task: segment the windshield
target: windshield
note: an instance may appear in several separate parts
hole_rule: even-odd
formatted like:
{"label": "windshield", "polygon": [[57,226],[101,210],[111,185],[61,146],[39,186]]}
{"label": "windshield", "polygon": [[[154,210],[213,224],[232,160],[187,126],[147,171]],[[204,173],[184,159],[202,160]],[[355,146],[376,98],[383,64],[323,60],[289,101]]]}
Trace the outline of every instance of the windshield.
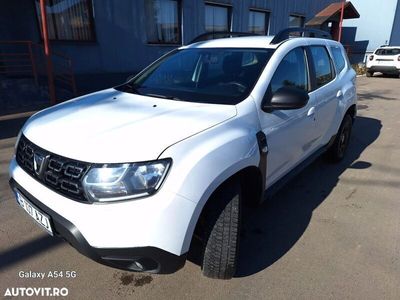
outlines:
{"label": "windshield", "polygon": [[177,50],[176,51],[152,65],[141,74],[126,84],[116,87],[121,91],[162,98],[203,103],[228,104],[234,105],[245,99],[250,93],[273,52],[269,49],[236,49],[216,48],[210,49],[202,48]]}
{"label": "windshield", "polygon": [[400,54],[400,47],[399,49],[395,48],[391,48],[393,49],[378,49],[375,54],[378,55],[396,55]]}

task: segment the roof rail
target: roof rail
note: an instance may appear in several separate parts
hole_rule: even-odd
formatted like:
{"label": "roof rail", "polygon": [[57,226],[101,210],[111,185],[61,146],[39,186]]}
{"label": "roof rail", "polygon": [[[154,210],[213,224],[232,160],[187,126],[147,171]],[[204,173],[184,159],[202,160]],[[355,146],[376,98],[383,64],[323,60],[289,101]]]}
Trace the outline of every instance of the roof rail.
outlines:
{"label": "roof rail", "polygon": [[231,32],[219,31],[217,32],[209,32],[202,34],[198,36],[189,43],[190,44],[203,41],[216,39],[223,38],[229,38],[247,36],[261,36],[258,34],[246,32]]}
{"label": "roof rail", "polygon": [[[271,44],[277,44],[290,38],[291,37],[304,37],[317,38],[332,39],[332,37],[330,33],[318,29],[310,28],[296,27],[292,27],[294,28],[287,28],[283,30],[282,30],[277,34],[274,37],[270,43]],[[297,35],[290,35],[294,33],[297,33]]]}

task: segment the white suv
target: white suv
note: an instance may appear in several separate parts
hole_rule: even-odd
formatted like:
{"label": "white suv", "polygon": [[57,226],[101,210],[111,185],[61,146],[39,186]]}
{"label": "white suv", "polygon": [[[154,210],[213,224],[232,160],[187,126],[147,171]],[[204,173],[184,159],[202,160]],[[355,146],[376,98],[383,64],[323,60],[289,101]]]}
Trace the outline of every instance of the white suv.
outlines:
{"label": "white suv", "polygon": [[366,74],[367,77],[372,77],[375,72],[380,72],[385,75],[396,75],[400,77],[400,46],[382,46],[376,50],[372,55],[369,55],[366,64],[367,71]]}
{"label": "white suv", "polygon": [[[80,252],[101,263],[121,269],[159,273],[170,273],[183,267],[193,237],[199,238],[204,246],[202,265],[203,274],[209,277],[227,279],[234,275],[238,253],[242,205],[258,203],[272,194],[292,175],[327,149],[330,158],[336,162],[344,156],[356,114],[355,74],[340,43],[327,39],[319,31],[291,28],[274,37],[260,36],[231,37],[198,42],[177,49],[162,57],[125,84],[77,98],[39,112],[30,118],[22,129],[16,144],[16,153],[9,166],[10,183],[19,204],[50,234],[63,237]],[[300,32],[303,37],[288,37],[291,31]]]}

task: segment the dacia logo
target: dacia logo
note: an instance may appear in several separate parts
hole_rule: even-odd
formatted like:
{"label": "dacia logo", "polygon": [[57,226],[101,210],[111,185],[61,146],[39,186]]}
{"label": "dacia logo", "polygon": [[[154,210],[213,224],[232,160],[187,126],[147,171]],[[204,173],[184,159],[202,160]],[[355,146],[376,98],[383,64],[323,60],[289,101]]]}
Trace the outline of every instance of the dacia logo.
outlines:
{"label": "dacia logo", "polygon": [[33,158],[33,164],[35,173],[39,176],[40,176],[43,170],[45,163],[45,162],[47,159],[47,157],[41,153],[35,152]]}

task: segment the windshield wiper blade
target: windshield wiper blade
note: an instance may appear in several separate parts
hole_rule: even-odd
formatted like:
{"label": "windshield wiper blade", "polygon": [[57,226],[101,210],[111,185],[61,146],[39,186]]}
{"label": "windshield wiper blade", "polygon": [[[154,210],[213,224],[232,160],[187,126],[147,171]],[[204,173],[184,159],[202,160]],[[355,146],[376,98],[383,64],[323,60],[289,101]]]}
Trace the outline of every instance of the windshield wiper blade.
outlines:
{"label": "windshield wiper blade", "polygon": [[124,90],[124,92],[130,92],[140,95],[142,95],[134,85],[130,83],[126,83],[123,85],[122,86]]}
{"label": "windshield wiper blade", "polygon": [[158,98],[167,99],[172,100],[183,101],[185,101],[177,97],[173,96],[164,95],[158,94],[149,93],[144,95]]}

